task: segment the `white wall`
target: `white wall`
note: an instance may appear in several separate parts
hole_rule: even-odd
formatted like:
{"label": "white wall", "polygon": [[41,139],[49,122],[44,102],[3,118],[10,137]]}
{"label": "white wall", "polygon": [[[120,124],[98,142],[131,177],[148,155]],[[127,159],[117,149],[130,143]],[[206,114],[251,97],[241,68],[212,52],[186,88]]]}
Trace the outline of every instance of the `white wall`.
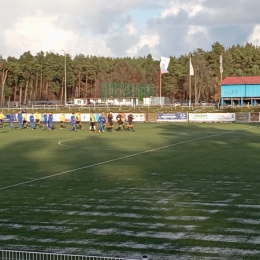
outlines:
{"label": "white wall", "polygon": [[[96,104],[100,103],[108,105],[123,105],[130,106],[134,105],[134,99],[132,98],[128,98],[116,99],[118,98],[113,99],[109,98],[110,99],[92,98],[88,99],[74,99],[74,104],[77,105],[87,105],[89,100],[90,103]],[[138,105],[138,100],[136,97],[135,101],[136,99],[136,105]]]}

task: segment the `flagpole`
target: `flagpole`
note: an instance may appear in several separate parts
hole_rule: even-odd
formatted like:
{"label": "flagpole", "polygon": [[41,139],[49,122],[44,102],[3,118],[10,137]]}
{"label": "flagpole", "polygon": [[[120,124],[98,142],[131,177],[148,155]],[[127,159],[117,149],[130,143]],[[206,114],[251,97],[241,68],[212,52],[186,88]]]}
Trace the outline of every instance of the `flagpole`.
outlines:
{"label": "flagpole", "polygon": [[189,75],[189,109],[191,105],[191,75]]}
{"label": "flagpole", "polygon": [[162,106],[162,82],[161,75],[165,73],[169,73],[169,71],[167,70],[170,60],[170,58],[168,58],[161,56],[160,67],[160,72],[159,87],[159,92],[160,102],[160,106]]}
{"label": "flagpole", "polygon": [[198,69],[197,67],[194,71],[194,93],[195,91],[194,96],[194,104],[196,107],[197,99],[197,83],[196,80],[197,82],[196,75],[197,77],[196,73],[196,69],[197,71]]}
{"label": "flagpole", "polygon": [[189,109],[191,105],[191,54],[190,56],[189,71]]}
{"label": "flagpole", "polygon": [[[221,94],[221,85],[220,83],[220,89],[219,98],[219,102],[220,104]],[[220,75],[220,82],[222,82],[222,76],[223,72],[221,70]]]}
{"label": "flagpole", "polygon": [[[220,59],[220,83],[221,83],[223,79],[222,80],[223,72],[223,59],[222,54],[221,52]],[[219,104],[220,106],[221,96],[221,84],[219,84],[220,86],[219,93],[220,91],[219,96]]]}
{"label": "flagpole", "polygon": [[159,80],[160,84],[159,89],[160,94],[159,92],[160,100],[160,107],[161,105],[161,77],[162,73],[161,72],[161,68],[160,70],[160,82]]}

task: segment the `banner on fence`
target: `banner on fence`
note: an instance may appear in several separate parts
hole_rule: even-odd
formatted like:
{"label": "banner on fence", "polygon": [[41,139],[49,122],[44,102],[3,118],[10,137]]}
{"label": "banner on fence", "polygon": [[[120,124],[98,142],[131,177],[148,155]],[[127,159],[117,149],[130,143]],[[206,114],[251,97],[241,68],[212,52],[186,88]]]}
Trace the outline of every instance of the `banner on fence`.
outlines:
{"label": "banner on fence", "polygon": [[148,113],[148,119],[147,117],[148,122],[157,122],[157,114],[155,113]]}
{"label": "banner on fence", "polygon": [[249,113],[247,112],[237,112],[236,115],[236,122],[246,122],[244,123],[249,122]]}
{"label": "banner on fence", "polygon": [[[2,119],[3,122],[10,122],[10,118],[11,114],[4,114],[5,118]],[[13,121],[16,121],[16,117],[15,120]]]}
{"label": "banner on fence", "polygon": [[250,122],[259,122],[260,121],[259,118],[259,112],[251,112],[250,115]]}
{"label": "banner on fence", "polygon": [[[260,112],[253,112],[249,113],[245,112],[240,112],[238,113],[168,113],[170,114],[162,113],[148,113],[146,118],[146,113],[133,113],[134,122],[146,122],[147,119],[150,122],[188,122],[186,121],[195,122],[235,122],[233,121],[240,122],[260,122]],[[81,113],[81,122],[90,122],[90,113]],[[59,122],[61,113],[53,113],[53,122]],[[70,122],[71,117],[72,113],[64,113],[65,118],[65,122]],[[5,114],[4,122],[9,122],[10,114]],[[31,113],[24,113],[23,115],[29,120]],[[113,113],[113,121],[116,122],[116,117],[119,113]],[[101,113],[94,113],[97,121]],[[129,113],[124,113],[126,123],[127,121],[127,117]],[[17,121],[17,114],[15,114],[15,121]],[[43,114],[39,113],[41,120]],[[107,120],[107,112],[105,116]]]}
{"label": "banner on fence", "polygon": [[160,122],[170,122],[168,121],[175,122],[183,122],[188,121],[188,114],[186,113],[173,113],[167,114],[161,113],[157,113],[157,121]]}
{"label": "banner on fence", "polygon": [[[145,115],[147,114],[143,113],[133,113],[133,117],[134,117],[133,121],[136,122],[145,122],[146,120],[146,116]],[[126,115],[126,120],[127,122],[127,117],[128,113],[124,114]]]}
{"label": "banner on fence", "polygon": [[189,113],[189,121],[192,122],[231,122],[235,121],[236,118],[235,113]]}
{"label": "banner on fence", "polygon": [[[2,120],[4,123],[9,122],[10,122],[10,120],[11,114],[4,114],[5,119],[4,117]],[[14,115],[14,122],[18,121],[17,120],[17,117],[15,113]]]}
{"label": "banner on fence", "polygon": [[[84,122],[89,122],[90,120],[90,114],[82,113],[81,115],[80,113],[81,119],[81,121]],[[54,114],[53,115],[53,121],[55,122],[59,122],[60,120],[61,113],[56,113]],[[65,122],[70,122],[71,118],[71,115],[73,114],[65,113],[64,112]]]}

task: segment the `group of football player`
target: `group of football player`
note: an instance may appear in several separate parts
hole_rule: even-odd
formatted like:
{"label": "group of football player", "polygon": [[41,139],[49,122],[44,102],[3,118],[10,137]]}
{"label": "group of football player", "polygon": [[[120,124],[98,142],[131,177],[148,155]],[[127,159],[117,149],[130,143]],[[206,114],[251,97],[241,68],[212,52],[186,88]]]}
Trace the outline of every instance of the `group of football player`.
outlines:
{"label": "group of football player", "polygon": [[[114,130],[119,131],[130,131],[134,132],[135,131],[133,127],[133,120],[134,118],[132,112],[129,112],[127,116],[127,121],[125,113],[119,112],[115,119],[118,125],[117,129]],[[106,130],[111,133],[114,128],[114,122],[113,113],[110,111],[107,115],[103,112],[99,117],[97,121],[99,123],[99,127],[98,132],[105,132],[105,127],[107,124]],[[96,125],[96,118],[93,112],[91,112],[90,115],[90,123],[89,132],[97,132]]]}
{"label": "group of football player", "polygon": [[[130,112],[126,115],[120,111],[115,118],[115,120],[111,111],[106,115],[103,111],[97,119],[93,111],[90,114],[90,121],[89,132],[97,132],[102,133],[106,131],[111,133],[114,128],[114,122],[117,121],[118,127],[114,130],[119,131],[130,131],[134,132],[133,123],[134,118],[132,112]],[[51,112],[47,113],[45,112],[41,115],[37,112],[33,113],[32,112],[28,118],[26,111],[21,111],[17,114],[17,118],[16,120],[16,115],[11,113],[8,117],[9,121],[9,129],[15,129],[14,124],[17,119],[18,122],[18,129],[29,128],[32,130],[39,128],[50,131],[54,129],[53,120],[54,122],[53,113]],[[70,125],[69,130],[77,131],[78,129],[82,130],[82,124],[80,110],[76,113],[72,113],[70,117]],[[62,112],[59,119],[60,125],[60,129],[65,129],[65,116]],[[1,111],[0,113],[0,127],[4,127],[3,122],[6,117]],[[95,125],[98,124],[98,127]]]}
{"label": "group of football player", "polygon": [[42,128],[44,131],[45,127],[48,131],[53,129],[53,115],[51,112],[47,114],[48,113],[43,113],[41,118],[41,116],[38,112],[32,113],[31,113],[28,118],[27,115],[26,111],[19,111],[17,115],[12,113],[8,115],[8,118],[2,113],[4,112],[0,112],[0,127],[4,127],[3,123],[4,119],[8,119],[9,122],[9,129],[15,129],[14,122],[18,121],[18,129],[29,128],[33,130],[37,128]]}

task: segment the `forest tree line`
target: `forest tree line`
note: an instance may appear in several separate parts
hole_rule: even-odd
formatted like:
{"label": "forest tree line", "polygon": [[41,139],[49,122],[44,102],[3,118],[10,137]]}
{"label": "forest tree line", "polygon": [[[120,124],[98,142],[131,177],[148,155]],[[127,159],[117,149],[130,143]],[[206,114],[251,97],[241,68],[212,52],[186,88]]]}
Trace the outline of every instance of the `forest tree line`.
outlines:
{"label": "forest tree line", "polygon": [[[160,71],[160,60],[154,60],[150,53],[145,57],[132,58],[128,57],[122,58],[116,58],[78,55],[73,58],[68,54],[61,55],[53,52],[40,52],[33,56],[28,50],[18,58],[12,57],[11,56],[4,60],[0,55],[0,74],[1,82],[0,105],[4,105],[6,101],[15,101],[22,105],[34,100],[64,100],[65,80],[66,82],[67,100],[78,98],[97,98],[101,97],[101,86],[102,82],[107,82],[127,84],[141,83],[154,85],[155,95],[159,97]],[[196,103],[202,99],[207,100],[211,99],[218,100],[220,93],[220,79],[219,58],[222,53],[223,60],[223,79],[228,76],[249,76],[260,75],[260,48],[250,43],[243,45],[233,45],[232,47],[226,48],[218,42],[212,45],[211,51],[205,51],[198,49],[191,53],[192,57],[192,63],[195,73],[191,78],[192,92],[192,98],[197,97]],[[179,99],[185,100],[189,99],[189,64],[190,54],[177,57],[171,55],[168,69],[169,73],[162,75],[162,96],[168,97],[174,100]],[[194,85],[196,84],[197,96],[194,92]],[[66,64],[66,81],[65,78],[65,62]]]}

